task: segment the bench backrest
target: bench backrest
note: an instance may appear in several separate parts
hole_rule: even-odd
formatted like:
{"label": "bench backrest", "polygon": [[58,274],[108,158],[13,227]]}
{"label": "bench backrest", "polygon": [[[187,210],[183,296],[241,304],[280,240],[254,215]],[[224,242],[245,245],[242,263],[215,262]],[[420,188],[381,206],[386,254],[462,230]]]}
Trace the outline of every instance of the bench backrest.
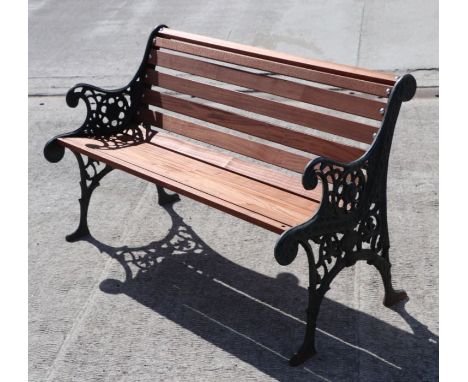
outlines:
{"label": "bench backrest", "polygon": [[144,78],[145,85],[141,107],[137,114],[138,121],[187,137],[213,145],[297,172],[302,172],[306,164],[315,156],[324,156],[340,161],[348,162],[361,156],[372,142],[380,126],[387,103],[387,98],[395,82],[395,75],[301,58],[290,55],[163,28],[155,38],[147,60],[147,67]]}

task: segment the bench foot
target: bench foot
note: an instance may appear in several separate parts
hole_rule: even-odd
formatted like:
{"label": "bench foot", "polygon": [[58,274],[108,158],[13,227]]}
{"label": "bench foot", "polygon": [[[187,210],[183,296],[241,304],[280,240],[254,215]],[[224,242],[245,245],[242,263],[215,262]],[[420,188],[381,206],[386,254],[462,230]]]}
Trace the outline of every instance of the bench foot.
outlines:
{"label": "bench foot", "polygon": [[302,347],[297,353],[293,355],[289,361],[289,365],[293,367],[296,367],[302,364],[307,360],[315,355],[316,353],[315,349],[313,348],[308,349],[306,348],[302,349]]}
{"label": "bench foot", "polygon": [[158,204],[161,206],[174,203],[178,201],[180,201],[180,196],[177,194],[168,194],[166,190],[162,187],[158,185],[156,185],[158,194]]}
{"label": "bench foot", "polygon": [[389,307],[391,307],[402,301],[410,300],[405,290],[393,290],[392,291],[386,292],[385,295],[383,302],[384,306]]}
{"label": "bench foot", "polygon": [[316,354],[315,344],[316,324],[317,319],[322,299],[321,295],[316,291],[315,286],[311,286],[313,287],[309,287],[309,305],[307,311],[307,322],[306,331],[303,343],[297,352],[293,355],[289,361],[289,365],[294,367],[300,365],[310,358]]}
{"label": "bench foot", "polygon": [[79,226],[74,232],[66,236],[66,241],[71,243],[80,240],[81,238],[90,234],[89,228],[86,226],[83,227]]}
{"label": "bench foot", "polygon": [[392,284],[391,269],[391,265],[388,259],[389,259],[388,249],[384,249],[382,257],[384,259],[379,263],[373,263],[379,271],[381,275],[383,282],[385,291],[385,295],[383,301],[384,306],[389,307],[393,306],[402,301],[408,300],[409,298],[407,294],[404,290],[395,290]]}
{"label": "bench foot", "polygon": [[78,228],[72,233],[66,236],[66,241],[70,242],[74,242],[79,240],[90,233],[88,226],[87,219],[88,209],[91,196],[95,188],[99,187],[99,181],[114,168],[107,165],[103,168],[99,169],[100,162],[86,156],[87,159],[85,163],[84,156],[74,152],[74,154],[77,159],[80,171],[80,176],[81,198],[79,199],[80,207],[80,219]]}

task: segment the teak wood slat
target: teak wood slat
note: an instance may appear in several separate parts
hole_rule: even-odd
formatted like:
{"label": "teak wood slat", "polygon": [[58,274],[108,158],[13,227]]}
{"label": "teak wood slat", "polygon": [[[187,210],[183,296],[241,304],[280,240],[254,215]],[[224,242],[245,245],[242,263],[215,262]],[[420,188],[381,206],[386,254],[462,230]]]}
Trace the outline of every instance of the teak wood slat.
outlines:
{"label": "teak wood slat", "polygon": [[110,165],[115,168],[136,176],[148,181],[169,189],[227,213],[252,223],[276,233],[281,233],[288,228],[288,226],[275,220],[266,217],[262,215],[248,210],[229,202],[178,182],[166,177],[155,174],[151,171],[132,164],[126,161],[101,153],[99,155],[84,148],[75,148],[75,145],[64,140],[60,142],[66,147],[74,149],[79,153],[94,159],[102,161]]}
{"label": "teak wood slat", "polygon": [[[211,148],[188,142],[170,135],[163,131],[148,130],[146,127],[139,127],[141,135],[145,139],[140,138],[141,142],[149,142],[155,145],[215,166],[247,177],[260,182],[280,189],[315,201],[320,202],[322,195],[322,188],[320,183],[314,190],[305,190],[302,184],[301,178],[282,173],[266,167],[262,165],[249,162],[226,153],[216,151]],[[123,134],[117,139],[122,141],[120,146],[131,144],[135,145],[139,143],[135,138],[134,134]],[[172,119],[174,117],[166,116],[161,116]]]}
{"label": "teak wood slat", "polygon": [[314,129],[340,136],[361,142],[370,143],[373,138],[373,134],[377,132],[377,128],[372,126],[329,115],[324,114],[290,105],[214,86],[154,71],[149,71],[147,80],[153,85],[185,94],[244,110]]}
{"label": "teak wood slat", "polygon": [[316,137],[307,134],[281,127],[226,111],[179,98],[150,90],[144,93],[144,102],[149,104],[155,106],[218,125],[274,142],[278,143],[317,155],[334,155],[339,148],[343,151],[340,155],[346,156],[355,159],[362,155],[362,150],[358,148],[341,144]]}
{"label": "teak wood slat", "polygon": [[377,120],[381,120],[382,116],[381,109],[386,107],[386,103],[378,101],[320,88],[281,79],[264,76],[199,60],[155,50],[153,50],[150,62],[154,65],[179,71],[218,81],[236,85],[266,93],[272,94],[298,101],[304,102],[336,110]]}
{"label": "teak wood slat", "polygon": [[309,59],[265,49],[213,38],[184,32],[178,31],[168,28],[161,29],[160,35],[164,37],[223,50],[235,53],[239,53],[253,57],[271,60],[277,62],[284,63],[335,74],[344,75],[355,78],[391,85],[395,84],[395,77],[393,74],[373,71],[356,67]]}
{"label": "teak wood slat", "polygon": [[269,72],[333,86],[340,88],[352,90],[383,97],[387,97],[391,89],[392,85],[377,83],[319,71],[295,66],[258,58],[246,56],[242,54],[234,53],[199,45],[187,43],[181,41],[173,40],[157,37],[155,40],[155,46],[157,47],[184,53],[237,65],[244,66]]}
{"label": "teak wood slat", "polygon": [[150,141],[151,143],[164,148],[216,166],[247,177],[297,195],[320,202],[322,195],[321,185],[313,190],[305,190],[299,177],[295,177],[275,171],[269,168],[234,157],[230,155],[209,149],[205,147],[181,140],[159,131]]}
{"label": "teak wood slat", "polygon": [[[110,149],[106,147],[98,147],[103,144],[98,140],[87,138],[61,138],[60,141],[66,146],[96,159],[117,167],[154,182],[161,183],[168,188],[186,195],[208,201],[215,202],[214,206],[249,221],[253,219],[261,219],[261,225],[275,232],[281,232],[291,226],[299,224],[309,218],[317,209],[319,205],[317,202],[286,192],[279,189],[240,175],[151,144],[146,143],[124,146],[117,149]],[[229,208],[235,204],[238,208]]]}
{"label": "teak wood slat", "polygon": [[146,109],[141,109],[138,121],[150,124],[189,138],[203,142],[246,156],[271,164],[296,172],[302,173],[306,165],[311,159],[301,155],[283,150],[278,148],[253,141],[202,126],[194,123]]}

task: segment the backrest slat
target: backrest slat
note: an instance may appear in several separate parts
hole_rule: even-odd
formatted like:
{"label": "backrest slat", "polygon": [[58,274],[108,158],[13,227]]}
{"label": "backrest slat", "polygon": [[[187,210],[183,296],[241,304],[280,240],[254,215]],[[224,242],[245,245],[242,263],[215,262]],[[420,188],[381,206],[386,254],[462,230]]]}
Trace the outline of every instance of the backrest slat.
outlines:
{"label": "backrest slat", "polygon": [[178,31],[168,28],[164,28],[160,33],[161,36],[168,38],[213,48],[221,49],[230,52],[237,53],[241,53],[252,57],[266,59],[280,63],[289,64],[306,68],[350,77],[389,85],[393,85],[395,81],[395,77],[393,74],[373,71],[351,66],[332,63],[317,60],[313,60],[273,51],[269,50],[217,39],[199,35]]}
{"label": "backrest slat", "polygon": [[283,97],[365,117],[381,121],[383,116],[380,109],[385,108],[386,103],[374,100],[319,88],[281,79],[257,75],[257,74],[202,61],[195,59],[167,53],[161,51],[153,50],[150,62],[154,65],[187,73],[210,79],[240,86],[262,92],[277,95]]}
{"label": "backrest slat", "polygon": [[348,66],[307,59],[268,50],[163,28],[152,41],[153,45],[149,47],[142,86],[142,98],[135,121],[154,126],[174,134],[203,142],[293,171],[302,172],[305,164],[315,156],[323,156],[343,162],[350,162],[362,156],[374,140],[386,109],[388,96],[395,84],[395,75]]}
{"label": "backrest slat", "polygon": [[373,139],[373,135],[377,130],[375,127],[352,121],[285,104],[239,92],[234,91],[166,74],[153,71],[148,71],[148,76],[147,80],[153,85],[226,105],[278,119],[340,136],[361,142],[367,143],[371,143]]}
{"label": "backrest slat", "polygon": [[175,112],[244,133],[294,148],[300,150],[318,155],[330,156],[335,157],[335,153],[341,152],[346,154],[350,160],[358,158],[363,152],[361,149],[331,141],[257,120],[230,112],[172,96],[151,90],[145,90],[143,96],[144,102],[157,107]]}
{"label": "backrest slat", "polygon": [[297,78],[310,81],[365,93],[383,97],[387,97],[391,89],[392,85],[383,84],[344,76],[296,66],[243,55],[238,53],[234,53],[199,45],[182,42],[183,41],[171,40],[158,37],[155,40],[156,47],[163,48],[179,52],[220,61],[232,64],[239,65]]}

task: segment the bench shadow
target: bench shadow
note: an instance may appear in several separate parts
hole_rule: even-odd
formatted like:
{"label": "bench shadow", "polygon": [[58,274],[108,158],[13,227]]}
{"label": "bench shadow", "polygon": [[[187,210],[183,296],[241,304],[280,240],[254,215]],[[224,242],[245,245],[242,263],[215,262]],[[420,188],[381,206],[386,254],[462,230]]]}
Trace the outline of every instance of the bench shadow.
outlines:
{"label": "bench shadow", "polygon": [[[412,332],[404,331],[376,318],[325,298],[319,317],[317,339],[317,355],[300,367],[290,368],[286,361],[298,348],[301,343],[305,328],[305,310],[308,290],[298,284],[298,279],[290,273],[281,273],[272,278],[235,264],[210,248],[170,206],[165,208],[172,220],[172,226],[166,238],[140,247],[111,247],[90,236],[84,239],[120,263],[126,274],[125,281],[111,279],[103,280],[99,288],[106,293],[123,293],[253,367],[280,381],[358,380],[363,381],[438,381],[438,337],[429,331],[426,326],[408,314],[403,303],[394,310],[405,320]],[[357,327],[363,328],[358,333]]]}

